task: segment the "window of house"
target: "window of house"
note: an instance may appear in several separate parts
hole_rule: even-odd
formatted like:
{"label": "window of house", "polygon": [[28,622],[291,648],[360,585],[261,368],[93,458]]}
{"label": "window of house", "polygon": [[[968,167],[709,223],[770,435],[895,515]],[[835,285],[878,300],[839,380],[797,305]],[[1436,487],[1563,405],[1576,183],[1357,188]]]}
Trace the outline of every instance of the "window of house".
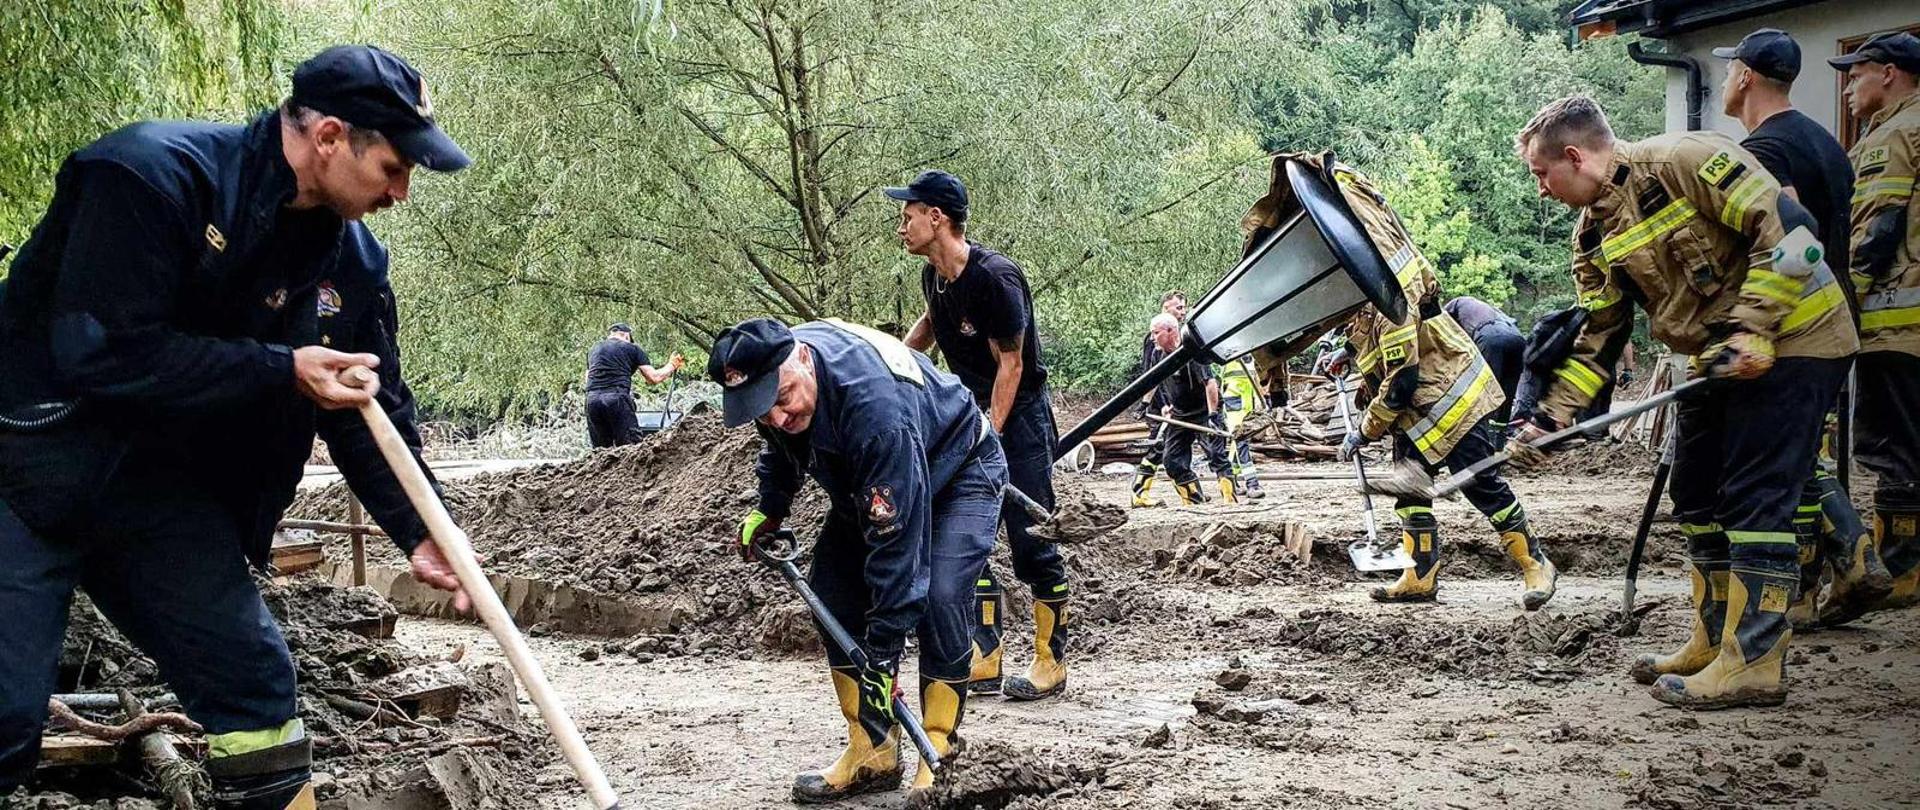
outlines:
{"label": "window of house", "polygon": [[[1844,147],[1851,149],[1862,133],[1864,121],[1856,119],[1851,113],[1846,102],[1845,93],[1846,75],[1836,71],[1838,84],[1836,96],[1838,108],[1836,119],[1839,123],[1838,131],[1839,139]],[[1837,53],[1844,55],[1855,51],[1869,39],[1875,32],[1839,40]],[[1906,26],[1903,30],[1920,37],[1920,22]]]}

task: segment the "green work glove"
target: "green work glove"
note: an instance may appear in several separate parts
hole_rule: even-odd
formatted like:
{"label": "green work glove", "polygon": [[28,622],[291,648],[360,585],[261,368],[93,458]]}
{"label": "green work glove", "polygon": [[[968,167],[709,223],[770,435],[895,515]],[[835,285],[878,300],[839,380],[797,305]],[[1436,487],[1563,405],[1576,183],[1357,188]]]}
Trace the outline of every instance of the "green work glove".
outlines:
{"label": "green work glove", "polygon": [[753,543],[761,534],[778,530],[781,520],[771,518],[759,509],[754,509],[742,521],[740,527],[740,541],[738,550],[742,559],[749,562],[754,561]]}

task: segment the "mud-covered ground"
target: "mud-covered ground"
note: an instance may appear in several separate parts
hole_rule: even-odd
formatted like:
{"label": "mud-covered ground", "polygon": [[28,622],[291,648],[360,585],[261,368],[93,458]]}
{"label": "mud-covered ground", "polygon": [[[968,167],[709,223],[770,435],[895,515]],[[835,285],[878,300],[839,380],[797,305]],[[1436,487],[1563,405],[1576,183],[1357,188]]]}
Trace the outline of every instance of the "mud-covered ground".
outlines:
{"label": "mud-covered ground", "polygon": [[[1884,807],[1912,803],[1920,792],[1920,613],[1876,614],[1850,628],[1796,638],[1788,671],[1793,691],[1783,708],[1695,714],[1658,705],[1624,674],[1633,654],[1677,647],[1688,622],[1678,534],[1671,522],[1656,523],[1640,594],[1647,613],[1637,637],[1613,635],[1621,572],[1647,483],[1647,467],[1626,453],[1619,463],[1572,463],[1515,484],[1562,572],[1558,597],[1538,615],[1518,609],[1519,587],[1484,521],[1460,500],[1437,506],[1446,558],[1438,605],[1375,606],[1341,550],[1358,529],[1357,499],[1342,481],[1269,481],[1270,497],[1253,505],[1134,510],[1127,525],[1101,541],[1069,548],[1078,583],[1070,687],[1059,700],[1022,704],[989,697],[970,701],[963,733],[974,745],[936,796],[936,807],[1749,807]],[[683,550],[612,548],[610,560],[644,552],[671,582],[654,595],[683,594],[698,645],[679,637],[535,636],[535,649],[630,805],[657,808],[785,807],[792,773],[830,762],[845,738],[822,665],[787,594],[769,572],[735,560],[706,529]],[[407,618],[399,638],[426,653],[461,645],[484,661],[500,655],[478,626]],[[604,531],[655,535],[642,525],[677,506],[663,499],[643,513],[602,506]],[[548,808],[583,806],[559,763],[537,774]],[[1279,541],[1287,522],[1300,523],[1316,541],[1312,563],[1291,560]],[[1010,660],[1028,658],[1026,605],[1014,599]],[[587,583],[576,549],[545,558],[559,576]],[[1101,477],[1093,495],[1122,503],[1125,481]],[[1341,466],[1268,465],[1286,473],[1339,473]],[[853,802],[862,807],[903,807],[904,793]],[[539,548],[537,537],[520,536],[514,549]],[[1382,530],[1392,530],[1391,510],[1380,502]],[[708,505],[738,508],[737,494]]]}

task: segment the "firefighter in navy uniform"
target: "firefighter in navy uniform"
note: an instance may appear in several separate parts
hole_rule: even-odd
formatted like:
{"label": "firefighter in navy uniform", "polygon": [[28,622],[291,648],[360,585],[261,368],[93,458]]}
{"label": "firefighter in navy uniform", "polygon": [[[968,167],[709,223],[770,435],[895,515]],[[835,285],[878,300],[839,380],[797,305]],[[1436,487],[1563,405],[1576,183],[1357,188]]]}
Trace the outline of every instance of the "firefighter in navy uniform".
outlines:
{"label": "firefighter in navy uniform", "polygon": [[[885,195],[904,204],[897,233],[910,254],[927,258],[920,281],[927,308],[904,339],[909,348],[924,351],[937,344],[949,368],[969,388],[1001,436],[1011,484],[1048,510],[1054,509],[1052,470],[1058,436],[1039,348],[1031,293],[1022,269],[1006,256],[965,238],[969,196],[962,182],[951,174],[935,170],[920,173],[907,187],[885,188]],[[1030,588],[1034,601],[1035,658],[1025,674],[1003,678],[999,618],[1004,614],[1001,588],[988,565],[978,584],[979,628],[972,689],[985,693],[1000,692],[1014,700],[1037,700],[1057,695],[1066,687],[1070,592],[1065,563],[1056,545],[1031,534],[1032,521],[1022,509],[1006,509],[1004,517],[1015,577]]]}
{"label": "firefighter in navy uniform", "polygon": [[[406,198],[412,167],[455,172],[470,161],[435,123],[421,76],[403,61],[371,46],[342,46],[325,51],[296,68],[288,102],[242,126],[152,121],[119,129],[69,156],[56,179],[53,200],[0,290],[0,464],[0,655],[0,796],[22,783],[34,768],[72,591],[83,585],[97,607],[154,661],[190,716],[206,728],[213,806],[244,810],[311,807],[310,745],[296,711],[293,661],[247,569],[268,559],[270,533],[311,449],[315,407],[350,410],[380,392],[341,384],[339,374],[382,358],[317,347],[320,280],[340,262],[349,222]],[[438,587],[458,584],[435,545],[422,542],[411,554],[417,575]],[[378,460],[342,459],[350,479]],[[362,478],[353,485],[370,492],[383,486]]]}
{"label": "firefighter in navy uniform", "polygon": [[[1792,631],[1787,614],[1800,580],[1793,521],[1824,419],[1859,343],[1808,214],[1787,195],[1753,156],[1721,134],[1695,132],[1667,134],[1631,144],[1616,141],[1603,113],[1591,99],[1573,96],[1546,106],[1516,137],[1517,150],[1539,182],[1541,192],[1582,211],[1575,235],[1574,277],[1587,318],[1532,421],[1521,426],[1515,440],[1526,443],[1573,419],[1611,377],[1617,356],[1610,339],[1630,326],[1635,302],[1647,309],[1652,336],[1694,359],[1693,372],[1719,381],[1680,403],[1671,495],[1689,545],[1696,612],[1691,637],[1675,654],[1637,658],[1632,671],[1664,703],[1704,709],[1777,704],[1784,701],[1783,666]],[[1544,455],[1525,445],[1516,447],[1515,462],[1536,465]]]}
{"label": "firefighter in navy uniform", "polygon": [[[961,382],[894,338],[874,330],[837,321],[812,322],[791,328],[770,319],[755,319],[721,332],[709,357],[708,374],[724,388],[724,416],[729,427],[754,422],[765,443],[758,460],[759,504],[741,525],[741,554],[748,556],[757,535],[779,528],[807,474],[815,478],[832,503],[813,549],[809,584],[870,659],[870,669],[860,672],[835,648],[829,647],[830,674],[851,741],[830,767],[796,777],[792,796],[801,803],[823,802],[896,787],[902,777],[891,700],[897,668],[909,632],[918,637],[921,707],[924,729],[942,757],[955,753],[971,674],[974,584],[994,546],[1007,471],[999,440]],[[912,785],[917,791],[931,786],[932,773],[923,763]]]}
{"label": "firefighter in navy uniform", "polygon": [[1828,61],[1847,74],[1846,98],[1855,116],[1869,122],[1866,131],[1850,152],[1856,175],[1851,211],[1851,277],[1861,304],[1855,437],[1857,459],[1879,476],[1874,496],[1874,532],[1894,586],[1879,608],[1907,607],[1920,601],[1920,197],[1914,194],[1916,173],[1920,171],[1920,39],[1904,32],[1873,36],[1854,52]]}

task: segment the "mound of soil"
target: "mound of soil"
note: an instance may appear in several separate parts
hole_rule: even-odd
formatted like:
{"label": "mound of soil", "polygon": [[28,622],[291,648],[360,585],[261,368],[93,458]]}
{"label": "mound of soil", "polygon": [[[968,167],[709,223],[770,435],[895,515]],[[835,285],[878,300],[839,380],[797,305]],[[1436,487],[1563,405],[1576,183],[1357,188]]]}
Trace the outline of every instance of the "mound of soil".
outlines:
{"label": "mound of soil", "polygon": [[1338,607],[1303,610],[1293,618],[1253,627],[1265,643],[1290,647],[1399,675],[1442,673],[1465,678],[1509,678],[1554,683],[1570,681],[1585,674],[1584,665],[1597,656],[1603,659],[1616,651],[1618,640],[1612,633],[1617,623],[1613,614],[1602,609],[1562,613],[1549,610],[1520,614],[1505,626],[1494,624],[1467,625],[1421,621],[1414,613],[1349,612]]}
{"label": "mound of soil", "polygon": [[1002,808],[1038,808],[1051,806],[1049,798],[1066,791],[1097,783],[1105,777],[1107,764],[1099,758],[1084,758],[1069,752],[1050,749],[1023,749],[993,740],[969,741],[964,752],[944,765],[938,774],[933,787],[915,799],[913,807],[941,810],[998,810]]}

